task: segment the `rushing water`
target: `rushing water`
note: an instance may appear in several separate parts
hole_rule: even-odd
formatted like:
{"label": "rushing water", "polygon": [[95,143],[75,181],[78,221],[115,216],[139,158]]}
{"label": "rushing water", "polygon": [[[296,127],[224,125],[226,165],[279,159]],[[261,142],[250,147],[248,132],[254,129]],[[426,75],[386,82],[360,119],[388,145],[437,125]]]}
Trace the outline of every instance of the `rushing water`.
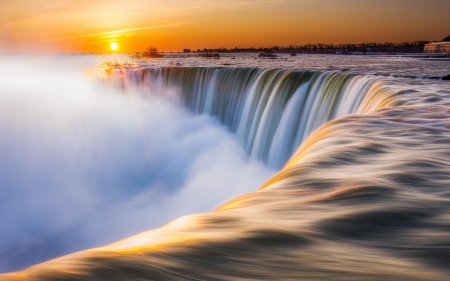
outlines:
{"label": "rushing water", "polygon": [[262,161],[270,167],[280,169],[307,136],[327,121],[352,113],[365,113],[373,109],[396,102],[390,97],[397,93],[372,77],[333,72],[305,71],[281,69],[247,68],[191,67],[163,67],[161,68],[140,68],[136,70],[126,70],[124,74],[121,69],[112,69],[112,76],[121,80],[124,90],[133,85],[143,88],[150,95],[164,94],[178,97],[182,103],[194,113],[211,115],[216,117],[235,134],[251,157]]}
{"label": "rushing water", "polygon": [[450,240],[450,91],[448,82],[427,82],[404,79],[389,79],[332,72],[252,67],[222,68],[212,67],[161,67],[95,70],[104,74],[103,80],[119,86],[126,93],[137,87],[144,96],[163,95],[166,99],[182,104],[194,113],[212,115],[234,133],[250,157],[260,160],[272,167],[285,166],[258,190],[236,198],[207,213],[182,217],[158,229],[151,230],[107,246],[77,253],[42,264],[17,273],[3,276],[6,280],[292,280],[449,280]]}

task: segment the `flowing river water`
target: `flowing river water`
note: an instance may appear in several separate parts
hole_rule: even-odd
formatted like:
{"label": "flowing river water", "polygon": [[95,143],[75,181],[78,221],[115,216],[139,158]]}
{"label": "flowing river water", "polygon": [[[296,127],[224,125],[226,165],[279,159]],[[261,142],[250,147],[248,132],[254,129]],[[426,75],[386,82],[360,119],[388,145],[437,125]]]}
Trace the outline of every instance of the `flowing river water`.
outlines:
{"label": "flowing river water", "polygon": [[[177,60],[162,63],[110,64],[88,71],[105,87],[119,88],[126,95],[159,96],[188,110],[190,114],[212,116],[233,134],[250,159],[278,171],[257,190],[229,200],[209,212],[182,217],[154,230],[150,230],[109,245],[72,254],[18,272],[0,276],[1,280],[269,280],[449,280],[450,242],[450,86],[448,81],[412,79],[437,75],[426,73],[407,78],[395,71],[389,75],[362,74],[360,70],[303,69],[268,65],[190,65],[172,66]],[[353,65],[365,64],[354,58]],[[313,59],[323,60],[326,56]]]}

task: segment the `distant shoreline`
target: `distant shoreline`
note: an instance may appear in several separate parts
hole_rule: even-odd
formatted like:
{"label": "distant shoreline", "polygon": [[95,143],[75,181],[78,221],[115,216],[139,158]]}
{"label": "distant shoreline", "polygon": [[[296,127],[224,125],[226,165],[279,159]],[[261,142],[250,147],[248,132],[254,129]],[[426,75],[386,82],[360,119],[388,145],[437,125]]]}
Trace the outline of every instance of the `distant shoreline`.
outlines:
{"label": "distant shoreline", "polygon": [[[295,53],[298,55],[331,55],[354,56],[369,56],[392,57],[400,57],[423,58],[447,58],[447,54],[413,53],[401,53],[393,54],[371,53],[347,53],[343,54],[327,53]],[[0,53],[1,56],[8,55],[138,55],[145,56],[145,52],[91,52],[69,53],[16,53],[9,52],[5,53]],[[164,58],[164,56],[171,55],[196,56],[200,56],[205,53],[198,53],[190,52],[192,53],[176,52],[161,52],[159,56],[146,56],[148,58]],[[257,52],[229,52],[225,53],[221,53],[219,54],[225,56],[228,55],[251,54],[257,54]],[[288,53],[274,53],[277,55],[291,55]]]}

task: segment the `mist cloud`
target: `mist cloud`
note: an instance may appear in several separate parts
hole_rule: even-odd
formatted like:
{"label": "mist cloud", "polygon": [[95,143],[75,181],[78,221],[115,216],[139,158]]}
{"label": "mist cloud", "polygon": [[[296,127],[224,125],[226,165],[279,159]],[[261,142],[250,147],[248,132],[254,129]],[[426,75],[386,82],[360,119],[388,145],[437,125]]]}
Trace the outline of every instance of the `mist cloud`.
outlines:
{"label": "mist cloud", "polygon": [[207,211],[232,196],[255,190],[274,172],[257,163],[250,162],[240,145],[228,131],[210,116],[193,116],[169,101],[158,97],[135,94],[124,95],[116,89],[101,86],[81,75],[84,68],[98,63],[103,58],[82,56],[17,56],[1,58],[0,74],[3,78],[0,87],[0,205],[0,272],[16,270],[57,256],[91,247],[101,246],[139,232],[160,226],[181,215]]}

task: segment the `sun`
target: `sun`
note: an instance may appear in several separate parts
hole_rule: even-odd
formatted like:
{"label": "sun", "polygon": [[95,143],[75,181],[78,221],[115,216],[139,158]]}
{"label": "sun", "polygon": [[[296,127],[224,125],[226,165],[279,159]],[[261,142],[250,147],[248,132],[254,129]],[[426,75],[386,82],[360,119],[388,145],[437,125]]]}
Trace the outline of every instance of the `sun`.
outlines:
{"label": "sun", "polygon": [[118,49],[118,44],[115,42],[113,42],[110,44],[110,48],[115,51],[116,50]]}

